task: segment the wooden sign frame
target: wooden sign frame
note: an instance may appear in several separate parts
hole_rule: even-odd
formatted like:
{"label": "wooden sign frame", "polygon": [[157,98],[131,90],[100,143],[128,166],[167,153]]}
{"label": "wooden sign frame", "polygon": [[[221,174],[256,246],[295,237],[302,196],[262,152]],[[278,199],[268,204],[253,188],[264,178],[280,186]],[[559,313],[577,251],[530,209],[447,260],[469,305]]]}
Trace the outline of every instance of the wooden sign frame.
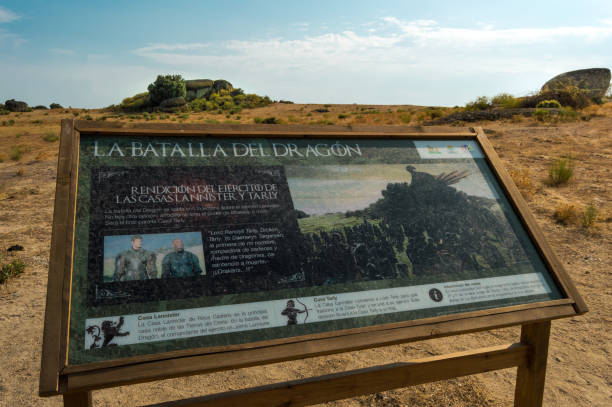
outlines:
{"label": "wooden sign frame", "polygon": [[[550,325],[550,320],[575,316],[587,312],[586,306],[561,264],[545,240],[520,193],[507,173],[481,128],[401,127],[288,126],[282,125],[198,125],[105,123],[62,119],[48,284],[40,384],[40,396],[63,395],[65,406],[90,406],[92,390],[183,376],[207,373],[442,337],[518,325],[522,326],[521,343],[500,346],[375,367],[163,404],[167,406],[276,405],[307,405],[492,370],[518,366],[515,406],[540,406],[542,401]],[[428,140],[473,140],[480,146],[491,169],[565,299],[482,310],[388,324],[237,345],[184,350],[71,366],[67,362],[74,231],[80,136],[85,134],[116,135],[242,137],[261,137],[406,138]]]}

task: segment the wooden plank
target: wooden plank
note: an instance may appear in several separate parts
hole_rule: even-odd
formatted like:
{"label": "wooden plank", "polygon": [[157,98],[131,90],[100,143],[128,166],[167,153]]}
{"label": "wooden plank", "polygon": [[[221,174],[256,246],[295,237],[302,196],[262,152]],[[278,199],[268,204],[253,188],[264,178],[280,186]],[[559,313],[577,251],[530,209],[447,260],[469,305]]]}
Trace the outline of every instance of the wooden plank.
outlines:
{"label": "wooden plank", "polygon": [[528,363],[518,367],[517,378],[515,392],[515,407],[541,407],[543,399],[550,331],[551,323],[549,321],[539,323],[523,325],[521,333],[521,343],[529,347],[527,358]]}
{"label": "wooden plank", "polygon": [[76,206],[78,179],[78,168],[80,137],[78,132],[73,130],[71,141],[71,152],[70,185],[68,197],[68,215],[66,221],[67,226],[64,245],[65,249],[64,257],[65,271],[63,276],[62,297],[62,316],[60,352],[60,362],[63,369],[67,364],[68,343],[70,316],[70,304],[72,285],[72,272],[74,249],[74,243],[73,245],[76,216]]}
{"label": "wooden plank", "polygon": [[298,343],[286,344],[259,349],[253,349],[171,359],[103,369],[87,372],[66,374],[66,391],[83,391],[189,375],[207,373],[306,358],[422,340],[499,328],[531,322],[543,321],[575,315],[575,309],[570,305],[557,305],[559,306],[518,311],[502,315],[490,315],[411,327],[357,334]]}
{"label": "wooden plank", "polygon": [[63,399],[64,407],[92,407],[93,405],[92,400],[92,396],[91,392],[82,392],[78,393],[71,393],[63,395]]}
{"label": "wooden plank", "polygon": [[520,192],[505,169],[501,160],[494,150],[490,142],[487,138],[482,128],[478,127],[475,130],[477,134],[477,139],[491,165],[490,166],[493,172],[497,177],[500,184],[510,199],[509,200],[515,211],[538,251],[547,265],[552,277],[557,281],[566,295],[575,301],[575,309],[578,314],[583,314],[587,312],[588,308],[569,277],[562,264],[558,259],[547,242],[544,235],[536,222]]}
{"label": "wooden plank", "polygon": [[59,371],[63,364],[61,359],[62,347],[61,329],[64,317],[62,292],[63,286],[63,278],[65,271],[66,236],[69,232],[69,225],[67,221],[70,209],[69,204],[70,177],[72,153],[73,120],[64,119],[61,123],[60,141],[56,179],[56,187],[48,278],[46,306],[43,339],[43,343],[39,389],[41,395],[57,394],[59,383]]}
{"label": "wooden plank", "polygon": [[201,397],[152,405],[148,407],[225,407],[247,405],[251,407],[297,406],[305,406],[409,386],[516,366],[524,366],[527,362],[528,346],[520,344],[504,345],[426,358],[321,376],[235,391],[227,392]]}
{"label": "wooden plank", "polygon": [[196,134],[211,134],[215,133],[228,134],[277,134],[281,133],[299,137],[315,134],[356,133],[366,133],[375,137],[382,133],[396,134],[401,133],[418,135],[425,134],[438,134],[442,136],[452,136],[458,134],[465,134],[474,138],[475,134],[473,130],[459,127],[439,126],[370,126],[358,125],[352,126],[332,125],[328,126],[312,125],[279,125],[257,124],[186,124],[164,123],[135,123],[113,122],[96,122],[77,120],[75,124],[75,129],[82,132],[93,133],[116,133],[121,131],[132,134],[153,133],[164,133],[182,135],[191,133]]}
{"label": "wooden plank", "polygon": [[380,325],[303,335],[298,337],[280,338],[271,340],[232,345],[180,350],[150,355],[143,355],[115,360],[92,363],[84,365],[69,366],[62,370],[63,374],[68,374],[106,368],[173,358],[242,350],[262,348],[284,344],[303,342],[328,338],[352,335],[356,334],[422,325],[429,325],[447,321],[460,320],[481,316],[505,314],[511,312],[531,309],[573,304],[573,299],[560,299],[551,301],[522,304],[500,308],[486,309],[457,314],[453,314]]}

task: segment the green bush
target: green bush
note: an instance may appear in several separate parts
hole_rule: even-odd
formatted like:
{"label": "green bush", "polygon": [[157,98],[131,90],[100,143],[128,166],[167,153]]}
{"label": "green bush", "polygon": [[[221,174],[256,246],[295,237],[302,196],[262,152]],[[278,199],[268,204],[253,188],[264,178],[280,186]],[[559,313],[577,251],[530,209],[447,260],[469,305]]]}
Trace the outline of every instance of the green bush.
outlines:
{"label": "green bush", "polygon": [[346,114],[339,114],[338,117],[338,119],[344,119],[350,116]]}
{"label": "green bush", "polygon": [[149,106],[149,92],[143,92],[130,97],[124,99],[119,106],[120,109],[126,111],[138,111],[143,109]]}
{"label": "green bush", "polygon": [[11,112],[8,110],[4,109],[0,109],[0,115],[9,115]]}
{"label": "green bush", "polygon": [[489,100],[486,96],[480,96],[475,100],[466,104],[465,107],[466,110],[485,110],[491,107],[492,106]]}
{"label": "green bush", "polygon": [[274,117],[270,117],[264,118],[256,117],[253,119],[255,123],[262,124],[279,124],[281,123],[279,119],[277,119]]}
{"label": "green bush", "polygon": [[506,93],[501,93],[491,98],[491,103],[494,105],[498,105],[504,108],[510,109],[511,108],[516,108],[520,107],[520,99],[516,98],[510,94]]}
{"label": "green bush", "polygon": [[25,153],[29,151],[28,149],[23,146],[14,146],[10,148],[9,153],[9,158],[14,161],[18,161],[22,158]]}
{"label": "green bush", "polygon": [[156,80],[148,86],[150,101],[153,105],[159,105],[163,100],[176,97],[186,97],[186,88],[185,81],[181,75],[158,75]]}
{"label": "green bush", "polygon": [[539,121],[543,121],[551,116],[550,111],[542,109],[536,109],[534,113],[534,117]]}
{"label": "green bush", "polygon": [[52,103],[49,105],[50,109],[59,109],[63,108],[60,104],[56,103]]}
{"label": "green bush", "polygon": [[558,186],[567,183],[572,176],[574,171],[574,166],[572,157],[560,157],[553,162],[549,167],[548,184],[552,186]]}
{"label": "green bush", "polygon": [[556,100],[552,99],[553,100],[544,100],[539,102],[536,106],[536,108],[561,108],[561,104]]}
{"label": "green bush", "polygon": [[597,210],[592,203],[588,203],[590,204],[587,206],[582,214],[582,223],[583,227],[588,228],[592,226],[595,222],[597,218],[598,215]]}
{"label": "green bush", "polygon": [[401,113],[399,116],[400,120],[404,123],[410,124],[409,123],[411,122],[412,118],[412,112],[409,112],[405,113]]}
{"label": "green bush", "polygon": [[580,118],[580,114],[576,111],[570,107],[565,107],[567,108],[561,108],[559,111],[559,119],[562,121],[570,122],[571,121],[576,121]]}
{"label": "green bush", "polygon": [[21,259],[15,258],[9,262],[5,263],[4,262],[0,263],[0,285],[7,281],[11,277],[16,276],[23,273],[25,269],[25,264]]}
{"label": "green bush", "polygon": [[59,138],[59,137],[51,131],[47,131],[42,137],[44,141],[49,142],[54,142],[60,139]]}
{"label": "green bush", "polygon": [[550,100],[557,100],[561,106],[568,106],[577,109],[581,109],[590,105],[592,102],[587,92],[580,89],[574,86],[569,86],[562,90],[548,91],[541,92],[534,95],[525,97],[520,99],[521,103],[521,107],[530,108],[536,107],[541,101]]}

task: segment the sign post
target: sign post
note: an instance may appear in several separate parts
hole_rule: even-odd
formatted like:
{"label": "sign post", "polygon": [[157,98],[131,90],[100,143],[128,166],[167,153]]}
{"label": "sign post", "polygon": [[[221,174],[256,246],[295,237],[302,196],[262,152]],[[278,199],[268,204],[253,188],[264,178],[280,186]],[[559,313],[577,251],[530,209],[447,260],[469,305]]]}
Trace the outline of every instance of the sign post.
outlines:
{"label": "sign post", "polygon": [[454,377],[517,366],[516,406],[541,406],[551,320],[585,313],[587,308],[548,245],[481,129],[378,127],[374,128],[267,126],[136,125],[63,120],[61,136],[40,387],[41,396],[64,395],[65,406],[91,406],[91,390],[181,376],[207,373],[518,325],[522,325],[521,343],[486,348],[179,401],[176,405],[308,405]]}

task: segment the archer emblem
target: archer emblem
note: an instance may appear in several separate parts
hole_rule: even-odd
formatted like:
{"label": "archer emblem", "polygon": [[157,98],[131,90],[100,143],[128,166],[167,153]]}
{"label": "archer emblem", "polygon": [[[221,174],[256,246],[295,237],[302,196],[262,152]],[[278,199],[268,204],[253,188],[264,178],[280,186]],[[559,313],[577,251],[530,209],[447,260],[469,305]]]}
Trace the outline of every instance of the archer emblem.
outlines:
{"label": "archer emblem", "polygon": [[[121,316],[118,323],[108,320],[102,322],[101,326],[93,325],[87,327],[86,332],[92,336],[94,340],[89,349],[93,349],[103,347],[117,346],[117,343],[111,343],[115,336],[126,336],[130,334],[129,330],[125,332],[119,332],[124,323],[124,317]],[[102,340],[102,336],[104,337],[101,347],[98,342]]]}
{"label": "archer emblem", "polygon": [[298,313],[306,313],[306,317],[302,323],[305,323],[308,317],[308,309],[305,304],[304,304],[296,298],[297,302],[302,305],[304,309],[295,308],[295,302],[292,300],[288,300],[285,309],[281,313],[281,315],[285,315],[288,319],[287,321],[287,325],[293,325],[297,324],[297,317]]}

